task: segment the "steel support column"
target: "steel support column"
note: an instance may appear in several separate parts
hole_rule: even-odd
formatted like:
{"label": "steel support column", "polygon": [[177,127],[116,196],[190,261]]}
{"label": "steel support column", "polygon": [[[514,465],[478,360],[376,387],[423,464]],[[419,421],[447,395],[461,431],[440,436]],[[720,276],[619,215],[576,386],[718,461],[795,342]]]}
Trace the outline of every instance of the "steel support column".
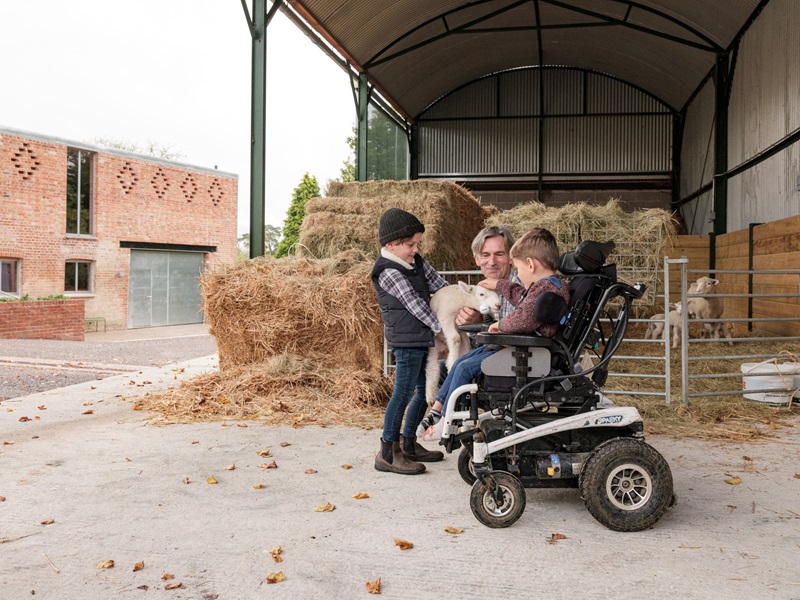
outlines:
{"label": "steel support column", "polygon": [[419,178],[419,126],[415,123],[410,125],[409,136],[409,177],[411,180],[415,180]]}
{"label": "steel support column", "polygon": [[363,72],[358,75],[358,96],[356,105],[358,122],[357,127],[356,170],[356,180],[362,182],[367,180],[367,153],[368,131],[368,114],[369,94],[367,74]]}
{"label": "steel support column", "polygon": [[251,23],[252,43],[251,113],[250,194],[250,258],[264,255],[265,193],[265,128],[266,106],[266,29],[267,20],[266,0],[252,0],[252,19]]}
{"label": "steel support column", "polygon": [[715,150],[714,165],[714,233],[720,235],[727,232],[727,187],[728,179],[725,174],[727,170],[728,138],[728,113],[730,80],[729,79],[729,57],[727,53],[719,53],[717,57],[714,75],[715,85],[715,131],[714,146]]}

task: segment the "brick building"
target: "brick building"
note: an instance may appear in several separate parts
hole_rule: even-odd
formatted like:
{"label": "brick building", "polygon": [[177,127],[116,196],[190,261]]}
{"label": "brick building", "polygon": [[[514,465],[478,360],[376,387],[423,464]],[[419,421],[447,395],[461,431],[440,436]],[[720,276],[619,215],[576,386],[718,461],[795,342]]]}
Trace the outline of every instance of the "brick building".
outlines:
{"label": "brick building", "polygon": [[60,294],[85,300],[86,318],[103,318],[109,330],[199,322],[203,320],[198,274],[217,263],[233,263],[237,253],[237,176],[219,171],[0,127],[0,292],[5,296],[36,298]]}

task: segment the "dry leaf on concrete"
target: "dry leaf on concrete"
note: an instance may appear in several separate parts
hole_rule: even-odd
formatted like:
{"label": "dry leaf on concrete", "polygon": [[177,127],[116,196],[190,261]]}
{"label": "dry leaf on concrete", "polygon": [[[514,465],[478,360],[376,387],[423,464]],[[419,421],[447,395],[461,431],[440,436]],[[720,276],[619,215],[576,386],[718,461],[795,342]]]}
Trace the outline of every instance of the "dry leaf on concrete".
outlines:
{"label": "dry leaf on concrete", "polygon": [[135,572],[143,569],[144,567],[144,561],[140,561],[136,563],[135,564],[133,568],[133,572]]}
{"label": "dry leaf on concrete", "polygon": [[326,504],[314,507],[314,511],[317,512],[331,512],[335,510],[335,506],[330,504],[328,501]]}
{"label": "dry leaf on concrete", "polygon": [[406,550],[414,548],[413,543],[402,539],[397,538],[393,538],[394,543],[401,549],[399,550]]}
{"label": "dry leaf on concrete", "polygon": [[96,569],[106,569],[113,568],[115,564],[113,560],[106,560],[96,565]]}
{"label": "dry leaf on concrete", "polygon": [[366,584],[366,589],[368,593],[373,594],[381,594],[380,587],[381,589],[381,577],[373,581],[368,581]]}
{"label": "dry leaf on concrete", "polygon": [[460,534],[464,531],[463,528],[457,528],[453,526],[448,526],[444,528],[445,533],[446,532],[455,535]]}
{"label": "dry leaf on concrete", "polygon": [[360,492],[352,496],[355,499],[365,499],[369,498],[369,494],[365,492]]}
{"label": "dry leaf on concrete", "polygon": [[280,582],[285,580],[285,577],[282,571],[277,572],[279,573],[271,573],[267,576],[266,580],[268,584],[272,584]]}

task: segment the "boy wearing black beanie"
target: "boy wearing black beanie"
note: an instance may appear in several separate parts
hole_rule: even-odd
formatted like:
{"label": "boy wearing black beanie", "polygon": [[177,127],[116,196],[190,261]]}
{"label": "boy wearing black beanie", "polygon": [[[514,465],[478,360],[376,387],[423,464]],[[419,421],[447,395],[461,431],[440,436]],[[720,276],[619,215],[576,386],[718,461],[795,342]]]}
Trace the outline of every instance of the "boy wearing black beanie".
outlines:
{"label": "boy wearing black beanie", "polygon": [[[395,358],[395,379],[393,393],[385,411],[381,448],[375,459],[376,470],[404,474],[419,474],[425,471],[424,463],[443,460],[443,452],[427,450],[416,441],[416,430],[427,409],[425,393],[425,365],[429,348],[434,347],[434,338],[441,330],[441,326],[430,308],[430,295],[448,284],[417,251],[425,227],[413,214],[398,208],[390,208],[381,215],[378,236],[382,251],[372,270],[371,276],[384,322],[384,335]],[[402,436],[399,431],[405,413],[405,423]]]}

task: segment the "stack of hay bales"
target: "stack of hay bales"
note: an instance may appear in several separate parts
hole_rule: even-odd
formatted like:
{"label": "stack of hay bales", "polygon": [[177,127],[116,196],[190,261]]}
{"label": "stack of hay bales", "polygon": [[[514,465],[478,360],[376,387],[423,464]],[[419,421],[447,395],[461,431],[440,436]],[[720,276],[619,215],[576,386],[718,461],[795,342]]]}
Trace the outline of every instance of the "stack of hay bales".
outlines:
{"label": "stack of hay bales", "polygon": [[655,301],[663,247],[675,233],[675,223],[670,212],[660,209],[654,209],[625,212],[617,199],[611,199],[604,205],[593,205],[586,203],[569,204],[562,207],[549,207],[537,202],[522,205],[491,217],[487,221],[487,225],[505,225],[518,237],[534,227],[543,227],[549,229],[557,239],[561,252],[573,251],[581,241],[592,240],[603,242],[610,240],[616,242],[615,250],[608,260],[617,264],[618,274],[629,280],[647,284],[648,288],[639,305],[652,305]]}
{"label": "stack of hay bales", "polygon": [[379,248],[377,237],[379,217],[387,208],[396,207],[414,213],[427,228],[419,251],[436,270],[459,270],[475,268],[470,247],[473,238],[484,225],[486,218],[498,211],[494,206],[484,207],[465,189],[451,182],[423,180],[410,181],[380,181],[345,183],[333,182],[328,186],[328,197],[311,199],[306,206],[306,215],[302,225],[299,240],[298,255],[320,258],[331,257],[345,250],[356,249],[373,259],[378,256]]}
{"label": "stack of hay bales", "polygon": [[206,318],[219,348],[220,372],[201,376],[164,395],[143,401],[143,407],[162,411],[170,420],[198,420],[214,418],[261,418],[273,423],[300,424],[313,421],[361,424],[368,413],[375,417],[375,408],[387,404],[393,385],[383,375],[383,325],[370,273],[379,251],[377,236],[379,217],[386,208],[399,207],[414,213],[426,226],[422,254],[434,267],[454,269],[475,268],[469,244],[493,209],[485,210],[467,191],[449,182],[415,181],[332,184],[329,190],[335,197],[314,199],[307,204],[297,256],[279,259],[260,258],[208,271],[201,280]]}

